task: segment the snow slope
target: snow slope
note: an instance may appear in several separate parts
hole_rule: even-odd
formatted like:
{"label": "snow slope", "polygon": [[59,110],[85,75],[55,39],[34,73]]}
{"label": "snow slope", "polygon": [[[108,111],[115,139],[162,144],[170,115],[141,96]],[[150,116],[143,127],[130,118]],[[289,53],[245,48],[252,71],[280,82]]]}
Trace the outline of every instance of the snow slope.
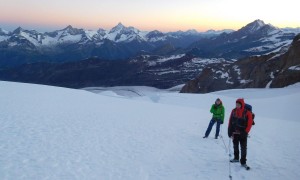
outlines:
{"label": "snow slope", "polygon": [[[227,135],[226,126],[230,110],[234,107],[236,98],[243,97],[253,105],[256,116],[256,123],[251,132],[251,136],[248,140],[248,164],[253,168],[247,172],[237,164],[231,164],[233,179],[297,179],[300,174],[298,170],[300,163],[300,142],[298,134],[300,127],[297,112],[300,99],[300,85],[281,89],[263,89],[229,90],[206,94],[182,94],[143,87],[126,88],[100,89],[89,89],[98,94],[83,90],[79,90],[28,84],[6,82],[0,81],[0,179],[93,179],[116,180],[120,179],[141,180],[159,180],[228,179],[229,171],[228,155],[226,151],[229,141]],[[218,96],[222,99],[226,109],[225,124],[221,132],[225,145],[221,138],[214,140],[215,127],[207,140],[202,138],[211,117],[209,110],[211,105]]]}

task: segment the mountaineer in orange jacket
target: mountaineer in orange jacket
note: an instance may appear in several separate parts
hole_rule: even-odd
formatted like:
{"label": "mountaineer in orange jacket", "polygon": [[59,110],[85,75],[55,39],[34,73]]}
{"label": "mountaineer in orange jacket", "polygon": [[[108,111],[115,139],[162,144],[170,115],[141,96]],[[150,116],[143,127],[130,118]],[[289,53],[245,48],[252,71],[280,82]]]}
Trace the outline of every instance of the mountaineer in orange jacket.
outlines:
{"label": "mountaineer in orange jacket", "polygon": [[[237,99],[236,102],[236,108],[233,109],[230,116],[229,120],[228,131],[228,136],[233,139],[234,155],[234,159],[230,160],[230,162],[239,162],[240,160],[241,165],[246,166],[248,166],[246,164],[247,158],[246,160],[247,152],[247,138],[252,126],[253,119],[252,118],[252,113],[249,111],[245,109],[245,106],[244,99]],[[241,159],[239,159],[239,143],[241,146]]]}

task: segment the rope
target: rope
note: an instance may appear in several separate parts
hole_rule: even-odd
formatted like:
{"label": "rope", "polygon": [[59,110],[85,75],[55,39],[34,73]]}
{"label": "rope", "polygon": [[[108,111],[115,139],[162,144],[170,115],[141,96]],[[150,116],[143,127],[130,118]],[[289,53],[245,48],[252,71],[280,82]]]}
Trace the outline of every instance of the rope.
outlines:
{"label": "rope", "polygon": [[224,139],[222,135],[222,125],[219,126],[221,126],[220,129],[220,133],[219,137],[222,139],[225,149],[226,153],[228,153],[228,149],[225,143]]}
{"label": "rope", "polygon": [[230,147],[231,143],[231,139],[229,139],[229,146],[228,144],[229,152],[229,162],[228,160],[229,164],[229,179],[232,180],[231,169],[231,164],[230,160],[231,156],[231,148]]}

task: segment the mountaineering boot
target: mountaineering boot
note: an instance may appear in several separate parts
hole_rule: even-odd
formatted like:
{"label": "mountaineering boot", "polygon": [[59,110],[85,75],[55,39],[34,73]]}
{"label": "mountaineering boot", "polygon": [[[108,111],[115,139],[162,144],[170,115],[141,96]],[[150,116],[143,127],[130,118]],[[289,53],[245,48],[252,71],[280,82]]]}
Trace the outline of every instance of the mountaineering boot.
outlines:
{"label": "mountaineering boot", "polygon": [[246,164],[242,164],[240,165],[246,169],[246,170],[250,170],[250,167]]}
{"label": "mountaineering boot", "polygon": [[239,162],[239,159],[234,159],[236,158],[230,160],[231,163],[235,163]]}

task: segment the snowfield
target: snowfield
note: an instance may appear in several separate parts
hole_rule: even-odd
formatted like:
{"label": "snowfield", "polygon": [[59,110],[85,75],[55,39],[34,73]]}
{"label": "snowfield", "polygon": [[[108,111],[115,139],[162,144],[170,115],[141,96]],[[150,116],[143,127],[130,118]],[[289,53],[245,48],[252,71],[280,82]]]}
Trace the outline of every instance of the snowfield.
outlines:
{"label": "snowfield", "polygon": [[[235,105],[236,98],[244,97],[246,101],[251,104],[256,115],[255,121],[256,125],[252,128],[248,142],[248,164],[252,168],[248,172],[237,164],[231,164],[231,171],[232,179],[239,180],[243,179],[258,180],[270,179],[275,180],[280,179],[294,180],[299,178],[300,155],[300,125],[298,112],[300,99],[300,84],[280,89],[260,89],[228,90],[205,94],[180,94],[176,92],[143,87],[88,88],[84,90],[78,90],[38,85],[7,82],[0,81],[0,179],[48,179],[55,180],[60,179],[135,180],[170,180],[229,179],[229,154],[227,150],[229,142],[227,134],[227,125],[230,112]],[[222,138],[214,140],[215,126],[208,139],[202,139],[211,117],[209,110],[211,105],[218,97],[222,99],[226,112],[225,122],[221,130]]]}

